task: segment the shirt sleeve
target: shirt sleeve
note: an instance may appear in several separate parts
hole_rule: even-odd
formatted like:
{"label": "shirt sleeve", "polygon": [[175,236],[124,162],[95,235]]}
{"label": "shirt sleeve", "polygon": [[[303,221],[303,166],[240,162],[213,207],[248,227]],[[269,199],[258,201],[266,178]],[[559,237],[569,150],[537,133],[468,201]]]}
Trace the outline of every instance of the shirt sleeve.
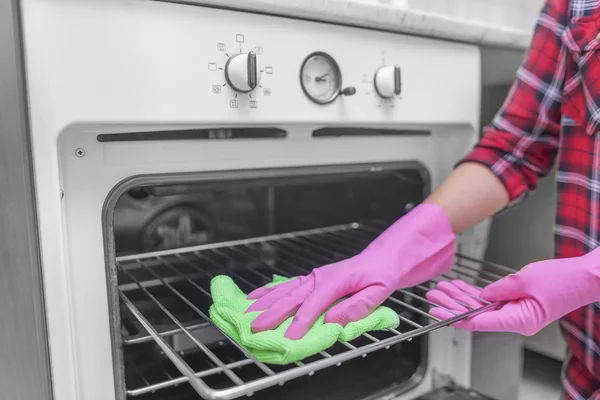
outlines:
{"label": "shirt sleeve", "polygon": [[568,19],[568,0],[546,0],[537,22],[532,40],[505,102],[490,124],[484,128],[483,137],[471,152],[458,163],[475,162],[488,166],[506,187],[510,200],[511,207],[536,188],[539,178],[548,174],[554,163],[558,149],[560,129],[562,92],[568,53],[561,40],[561,35]]}

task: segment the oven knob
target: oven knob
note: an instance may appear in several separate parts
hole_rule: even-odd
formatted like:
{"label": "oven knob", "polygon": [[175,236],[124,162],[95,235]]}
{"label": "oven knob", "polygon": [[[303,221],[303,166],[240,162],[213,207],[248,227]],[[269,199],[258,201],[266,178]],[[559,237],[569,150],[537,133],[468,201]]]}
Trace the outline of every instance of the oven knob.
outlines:
{"label": "oven knob", "polygon": [[384,98],[391,98],[401,93],[401,71],[399,66],[386,66],[381,68],[375,73],[374,84],[375,89],[378,95]]}
{"label": "oven knob", "polygon": [[227,62],[225,68],[225,77],[228,84],[236,91],[242,93],[246,93],[255,89],[259,82],[260,78],[260,74],[258,68],[257,58],[255,52],[250,52],[248,53],[242,53],[234,55]]}

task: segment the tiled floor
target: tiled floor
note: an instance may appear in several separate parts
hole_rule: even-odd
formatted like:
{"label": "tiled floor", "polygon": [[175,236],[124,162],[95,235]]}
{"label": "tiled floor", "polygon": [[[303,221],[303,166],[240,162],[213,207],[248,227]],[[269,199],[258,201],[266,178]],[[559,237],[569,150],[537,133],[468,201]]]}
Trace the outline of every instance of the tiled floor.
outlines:
{"label": "tiled floor", "polygon": [[524,359],[524,366],[523,371],[524,375],[522,384],[519,395],[520,400],[558,400],[560,396],[560,373],[561,363],[557,361],[532,352],[526,351]]}

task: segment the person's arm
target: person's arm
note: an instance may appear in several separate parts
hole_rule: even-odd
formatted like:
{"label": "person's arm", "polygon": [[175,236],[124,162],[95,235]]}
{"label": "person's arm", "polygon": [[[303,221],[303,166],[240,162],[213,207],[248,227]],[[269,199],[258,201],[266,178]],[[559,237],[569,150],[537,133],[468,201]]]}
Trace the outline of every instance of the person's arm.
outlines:
{"label": "person's arm", "polygon": [[[568,50],[561,43],[560,30],[568,24],[568,0],[548,0],[538,23],[532,46],[504,111],[496,118],[492,130],[473,153],[465,159],[483,163],[503,181],[512,203],[516,202],[535,186],[538,177],[548,172],[557,149],[564,68],[567,64]],[[471,308],[482,307],[490,302],[498,303],[499,309],[480,314],[454,325],[460,328],[474,331],[513,332],[528,336],[535,334],[548,325],[572,311],[600,300],[600,248],[579,257],[552,259],[531,263],[520,270],[487,286],[482,290],[460,281],[438,283],[437,288],[427,293],[427,299],[434,304],[441,305],[431,310],[431,314],[443,320],[468,311],[467,304]],[[447,208],[459,228],[469,223],[450,199],[456,193],[454,188],[446,187],[433,195],[431,200]],[[485,212],[487,205],[478,207],[476,212]]]}
{"label": "person's arm", "polygon": [[503,106],[490,125],[485,128],[484,136],[473,151],[463,159],[461,164],[438,189],[426,201],[440,206],[447,214],[456,233],[460,233],[475,224],[493,215],[508,205],[514,205],[536,188],[539,178],[545,176],[551,169],[557,153],[559,139],[562,97],[565,68],[569,54],[562,44],[561,33],[568,20],[568,0],[546,0],[537,23],[531,44],[517,73],[517,77]]}
{"label": "person's arm", "polygon": [[540,176],[548,173],[554,161],[558,144],[562,82],[561,73],[565,60],[560,44],[560,26],[565,24],[567,0],[548,0],[534,34],[533,41],[506,102],[478,145],[452,174],[427,200],[394,223],[357,255],[348,259],[314,269],[311,273],[281,285],[261,288],[249,294],[248,298],[256,301],[247,309],[249,313],[257,313],[251,328],[256,332],[273,329],[290,317],[295,316],[285,335],[290,339],[301,339],[320,315],[339,299],[350,296],[327,311],[325,321],[342,325],[359,320],[370,314],[396,290],[416,285],[449,271],[454,264],[455,234],[492,215],[507,205],[514,204],[528,192],[534,189]]}
{"label": "person's arm", "polygon": [[505,187],[495,174],[487,167],[478,163],[468,162],[458,166],[453,172],[425,202],[438,205],[445,211],[450,221],[453,231],[458,234],[491,216],[506,207],[509,202],[509,195]]}

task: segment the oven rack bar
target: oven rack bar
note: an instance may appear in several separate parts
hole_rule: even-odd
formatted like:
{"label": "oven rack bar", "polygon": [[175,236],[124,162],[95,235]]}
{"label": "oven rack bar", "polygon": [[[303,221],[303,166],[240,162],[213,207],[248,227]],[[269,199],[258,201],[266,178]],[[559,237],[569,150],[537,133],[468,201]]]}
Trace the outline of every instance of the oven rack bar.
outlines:
{"label": "oven rack bar", "polygon": [[[355,255],[383,230],[373,225],[354,223],[330,227],[236,241],[116,258],[120,276],[120,295],[123,305],[143,329],[140,335],[123,338],[123,343],[128,346],[155,341],[176,369],[164,373],[164,379],[148,380],[141,371],[135,385],[127,381],[127,395],[132,397],[179,385],[188,382],[204,399],[234,399],[303,376],[314,374],[318,370],[334,366],[358,357],[365,357],[373,351],[385,349],[497,306],[483,302],[485,306],[478,309],[468,307],[470,311],[446,321],[440,321],[426,312],[433,305],[425,297],[425,292],[441,280],[464,279],[478,286],[484,286],[513,271],[505,267],[457,254],[454,270],[437,279],[406,290],[399,290],[384,304],[398,312],[402,325],[396,330],[366,334],[351,343],[340,343],[333,348],[307,360],[288,366],[267,366],[250,357],[243,351],[234,359],[220,359],[216,350],[204,344],[194,334],[196,330],[211,329],[212,324],[207,320],[206,313],[192,298],[210,301],[209,284],[211,278],[222,273],[228,274],[240,285],[250,290],[269,282],[273,274],[289,277],[308,273],[313,268]],[[193,344],[194,350],[208,360],[205,367],[193,369],[167,340],[177,334]],[[194,314],[193,322],[177,316],[152,293],[161,290],[182,300]],[[171,328],[162,330],[150,321],[145,313],[151,317],[158,309],[173,323]],[[215,389],[205,381],[216,376],[225,376],[228,383]],[[154,310],[142,312],[136,305],[141,299],[153,306]]]}

